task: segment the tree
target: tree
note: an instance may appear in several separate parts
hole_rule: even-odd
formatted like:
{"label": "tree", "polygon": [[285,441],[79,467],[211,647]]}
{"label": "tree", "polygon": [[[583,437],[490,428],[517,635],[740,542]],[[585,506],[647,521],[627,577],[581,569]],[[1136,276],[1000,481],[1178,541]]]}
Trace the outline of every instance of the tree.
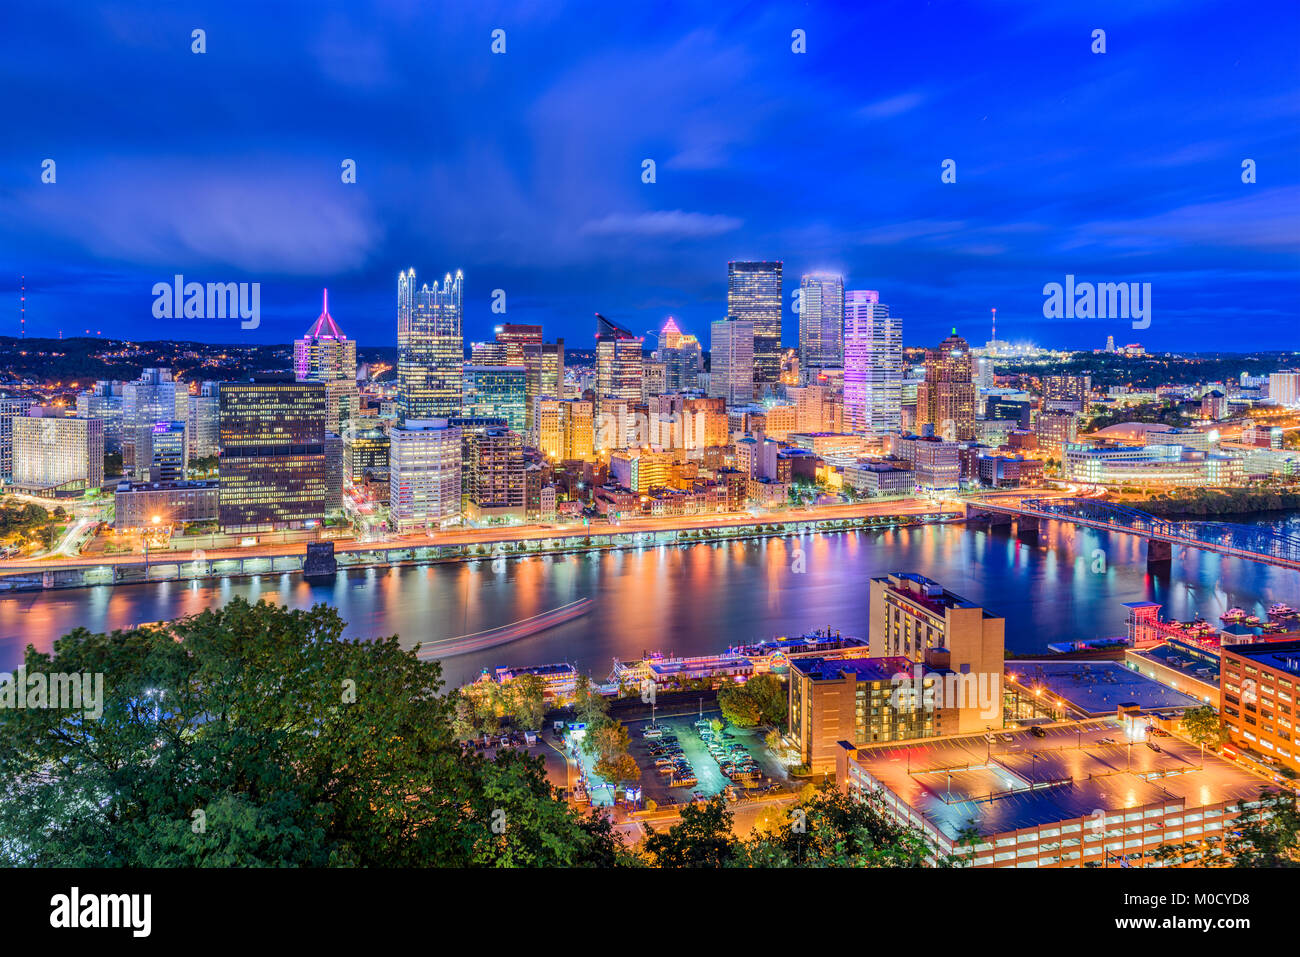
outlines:
{"label": "tree", "polygon": [[616,783],[624,781],[639,781],[641,774],[640,769],[630,754],[630,736],[626,727],[620,723],[602,715],[598,720],[589,724],[582,745],[586,752],[595,756],[594,766],[596,773],[607,781]]}
{"label": "tree", "polygon": [[606,700],[593,685],[589,676],[580,674],[576,680],[574,708],[576,721],[585,723],[589,726],[597,723],[607,714],[609,706]]}
{"label": "tree", "polygon": [[933,851],[919,831],[896,824],[883,811],[877,794],[860,801],[838,790],[818,791],[804,798],[802,805],[788,810],[786,826],[755,834],[744,846],[744,853],[750,866],[783,867],[801,866],[862,867],[917,867],[932,866]]}
{"label": "tree", "polygon": [[1215,709],[1207,705],[1191,709],[1182,714],[1182,727],[1191,742],[1198,745],[1215,747],[1224,742],[1227,736],[1219,715]]}
{"label": "tree", "polygon": [[505,713],[522,729],[537,730],[541,728],[545,715],[544,692],[544,683],[539,675],[531,673],[524,673],[504,683],[502,689]]}
{"label": "tree", "polygon": [[1237,806],[1240,813],[1233,826],[1224,836],[1225,862],[1234,867],[1265,868],[1300,868],[1300,815],[1295,794],[1288,792],[1278,793],[1266,788],[1261,790],[1259,800],[1249,804],[1243,803]]}
{"label": "tree", "polygon": [[715,797],[706,804],[689,804],[683,808],[680,822],[661,832],[653,829],[642,845],[643,853],[654,866],[666,868],[716,868],[728,866],[736,860],[739,843],[732,832],[734,818],[721,798]]}
{"label": "tree", "polygon": [[0,709],[0,864],[51,866],[608,866],[625,860],[607,821],[580,814],[556,798],[539,757],[507,752],[491,761],[459,744],[452,731],[456,696],[442,695],[440,666],[400,647],[395,637],[346,641],[337,611],[322,605],[303,612],[235,598],[224,607],[167,624],[105,635],[79,629],[57,640],[50,654],[27,648],[27,672],[106,675],[98,717],[56,708]]}
{"label": "tree", "polygon": [[718,702],[723,715],[730,723],[742,728],[750,728],[765,723],[785,728],[787,708],[787,694],[785,686],[779,677],[770,673],[752,676],[743,685],[732,682],[724,683],[718,694]]}

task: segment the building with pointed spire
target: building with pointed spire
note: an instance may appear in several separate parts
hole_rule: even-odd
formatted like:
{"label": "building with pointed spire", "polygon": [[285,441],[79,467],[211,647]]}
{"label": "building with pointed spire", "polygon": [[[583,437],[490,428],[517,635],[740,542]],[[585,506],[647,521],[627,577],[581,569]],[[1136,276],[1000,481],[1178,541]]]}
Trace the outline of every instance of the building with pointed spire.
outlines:
{"label": "building with pointed spire", "polygon": [[356,343],[344,334],[329,312],[327,288],[323,293],[322,312],[313,325],[294,344],[294,372],[296,381],[318,381],[326,385],[329,420],[327,427],[330,432],[340,432],[357,416],[359,405],[359,392],[356,382]]}

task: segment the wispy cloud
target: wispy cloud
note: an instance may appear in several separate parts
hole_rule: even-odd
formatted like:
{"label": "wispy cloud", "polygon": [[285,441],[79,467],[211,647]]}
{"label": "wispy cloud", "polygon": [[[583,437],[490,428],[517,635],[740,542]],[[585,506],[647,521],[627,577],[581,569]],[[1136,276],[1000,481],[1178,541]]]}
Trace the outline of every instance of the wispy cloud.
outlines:
{"label": "wispy cloud", "polygon": [[633,214],[614,214],[584,223],[579,231],[581,235],[603,237],[633,237],[667,239],[693,239],[714,237],[738,230],[743,224],[743,220],[725,215],[683,211],[679,210]]}

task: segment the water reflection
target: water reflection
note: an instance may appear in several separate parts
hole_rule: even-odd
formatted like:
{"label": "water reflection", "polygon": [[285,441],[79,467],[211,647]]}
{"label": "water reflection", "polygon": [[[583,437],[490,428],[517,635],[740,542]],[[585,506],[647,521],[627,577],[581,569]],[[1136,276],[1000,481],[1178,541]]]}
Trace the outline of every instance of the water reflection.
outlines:
{"label": "water reflection", "polygon": [[[1055,526],[1040,546],[1025,545],[1003,531],[943,526],[801,536],[796,538],[652,548],[611,554],[516,561],[358,570],[340,576],[331,584],[313,584],[286,574],[195,584],[170,583],[25,594],[0,598],[0,668],[13,669],[28,641],[47,651],[54,638],[80,625],[103,631],[190,614],[238,596],[270,599],[301,609],[321,601],[338,607],[352,637],[398,634],[406,645],[493,628],[587,596],[596,601],[589,615],[509,646],[443,661],[450,681],[470,680],[484,667],[568,660],[603,677],[613,659],[655,649],[693,655],[716,651],[728,644],[829,626],[862,636],[867,632],[868,578],[898,569],[920,572],[1007,618],[1007,644],[1017,651],[1038,651],[1051,641],[1119,634],[1124,630],[1122,602],[1147,599],[1163,602],[1169,615],[1186,619],[1198,613],[1212,620],[1234,605],[1261,613],[1276,600],[1300,606],[1300,575],[1193,550],[1177,555],[1167,576],[1147,575],[1142,544],[1133,537]],[[1097,549],[1106,561],[1094,572]]]}

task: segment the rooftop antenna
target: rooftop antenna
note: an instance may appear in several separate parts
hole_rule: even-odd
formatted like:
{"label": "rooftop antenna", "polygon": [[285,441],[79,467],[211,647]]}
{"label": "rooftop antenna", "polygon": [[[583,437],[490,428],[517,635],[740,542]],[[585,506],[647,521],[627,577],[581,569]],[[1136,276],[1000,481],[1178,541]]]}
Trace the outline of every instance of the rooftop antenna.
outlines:
{"label": "rooftop antenna", "polygon": [[25,276],[20,276],[20,338],[25,340]]}
{"label": "rooftop antenna", "polygon": [[996,342],[996,307],[992,307],[992,319],[991,340]]}

